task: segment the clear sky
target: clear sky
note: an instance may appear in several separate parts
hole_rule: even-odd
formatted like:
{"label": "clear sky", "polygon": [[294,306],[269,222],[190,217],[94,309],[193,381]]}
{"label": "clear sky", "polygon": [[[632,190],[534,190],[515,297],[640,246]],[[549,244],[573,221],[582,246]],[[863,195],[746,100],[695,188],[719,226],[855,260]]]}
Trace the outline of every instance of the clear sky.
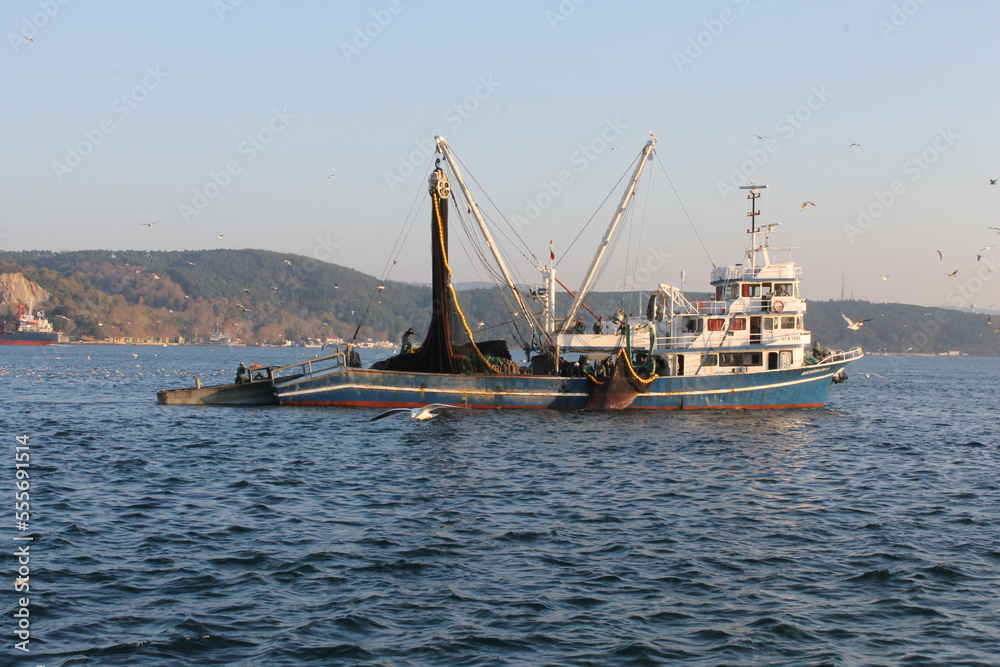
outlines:
{"label": "clear sky", "polygon": [[[540,258],[554,239],[561,279],[578,284],[610,214],[607,205],[568,254],[564,252],[655,131],[658,159],[633,220],[629,265],[644,268],[637,288],[674,283],[686,269],[688,289],[706,289],[711,266],[684,213],[685,209],[716,264],[737,263],[745,243],[747,201],[730,188],[753,180],[770,185],[760,206],[803,266],[806,297],[825,299],[846,295],[869,300],[987,307],[1000,301],[1000,269],[983,271],[1000,253],[1000,187],[988,183],[1000,175],[1000,3],[986,0],[947,3],[937,0],[807,2],[750,0],[601,2],[590,0],[478,2],[194,0],[160,1],[5,0],[0,11],[3,74],[0,248],[14,250],[260,248],[312,256],[378,276],[432,164],[422,147],[439,131],[507,219],[521,222],[521,237]],[[413,232],[391,279],[428,281],[425,231]],[[625,274],[617,263],[597,287],[610,290]],[[518,274],[533,281],[531,266],[523,262]]]}

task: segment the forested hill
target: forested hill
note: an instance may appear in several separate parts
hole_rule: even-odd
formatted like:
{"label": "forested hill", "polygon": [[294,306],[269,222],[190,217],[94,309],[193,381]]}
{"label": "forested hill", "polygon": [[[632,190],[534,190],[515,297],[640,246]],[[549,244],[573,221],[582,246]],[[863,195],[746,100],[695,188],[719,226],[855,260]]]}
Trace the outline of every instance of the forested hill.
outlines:
{"label": "forested hill", "polygon": [[[55,326],[75,337],[169,341],[181,335],[188,342],[203,342],[215,329],[252,344],[281,344],[286,340],[351,338],[362,314],[371,308],[362,325],[358,340],[397,340],[409,326],[425,333],[430,313],[430,289],[426,286],[388,281],[380,291],[376,278],[354,270],[300,256],[261,250],[224,250],[159,252],[94,250],[67,252],[0,252],[0,273],[21,273],[51,294],[47,302],[33,305],[46,309]],[[858,345],[871,352],[940,353],[955,350],[974,355],[1000,356],[1000,319],[947,309],[853,301],[810,302],[806,325],[824,346],[843,349]],[[493,289],[467,289],[458,293],[470,326],[505,321],[502,300]],[[622,306],[633,315],[644,311],[646,294],[594,293],[586,301],[594,312],[607,318]],[[841,312],[854,320],[871,319],[859,331],[848,331]],[[0,311],[9,325],[16,304],[6,303]],[[564,293],[558,302],[563,313],[570,300]],[[594,317],[580,311],[588,328]]]}

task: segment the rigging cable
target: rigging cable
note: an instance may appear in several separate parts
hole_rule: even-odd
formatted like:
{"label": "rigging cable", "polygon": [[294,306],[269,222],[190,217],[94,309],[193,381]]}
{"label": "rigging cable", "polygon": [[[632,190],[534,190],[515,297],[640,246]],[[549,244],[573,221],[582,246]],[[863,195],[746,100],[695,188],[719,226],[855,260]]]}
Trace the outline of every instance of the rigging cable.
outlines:
{"label": "rigging cable", "polygon": [[708,250],[700,236],[677,191],[657,154],[657,162],[660,166],[678,201],[688,221],[707,257],[714,270],[717,266],[712,259]]}
{"label": "rigging cable", "polygon": [[[398,235],[374,290],[363,313],[359,319],[355,332],[351,339],[352,342],[356,341],[363,323],[372,310],[373,304],[378,296],[385,288],[385,284],[392,269],[397,264],[397,259],[410,234],[417,219],[416,208],[421,192],[424,187],[422,182],[418,188],[405,222]],[[425,175],[429,175],[429,170]]]}
{"label": "rigging cable", "polygon": [[638,156],[626,171],[622,175],[618,182],[611,188],[604,199],[589,219],[577,234],[567,248],[561,252],[560,256],[555,265],[557,267],[566,256],[584,232],[607,202],[611,195],[617,191],[622,181],[630,171],[638,158]]}

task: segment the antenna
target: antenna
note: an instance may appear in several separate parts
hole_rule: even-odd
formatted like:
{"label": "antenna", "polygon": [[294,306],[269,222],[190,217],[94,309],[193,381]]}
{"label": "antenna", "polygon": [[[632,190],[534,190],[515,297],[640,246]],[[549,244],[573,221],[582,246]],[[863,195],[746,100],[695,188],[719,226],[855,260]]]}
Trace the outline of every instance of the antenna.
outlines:
{"label": "antenna", "polygon": [[760,211],[756,209],[756,204],[755,200],[760,197],[759,189],[767,189],[769,185],[761,185],[751,182],[751,185],[745,186],[740,186],[739,189],[744,190],[750,190],[750,192],[747,196],[747,199],[751,201],[751,210],[747,214],[751,219],[751,229],[749,233],[754,234],[756,233],[756,216],[760,215]]}

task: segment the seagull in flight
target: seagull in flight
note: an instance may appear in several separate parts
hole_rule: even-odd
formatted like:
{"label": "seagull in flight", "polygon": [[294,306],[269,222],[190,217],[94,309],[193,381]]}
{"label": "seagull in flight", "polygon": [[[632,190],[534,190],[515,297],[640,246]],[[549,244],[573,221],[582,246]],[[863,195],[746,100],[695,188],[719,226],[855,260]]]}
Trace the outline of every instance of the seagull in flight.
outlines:
{"label": "seagull in flight", "polygon": [[770,139],[770,137],[760,135],[755,133],[751,133],[752,136],[754,136],[760,140]]}
{"label": "seagull in flight", "polygon": [[847,326],[849,330],[856,330],[860,329],[865,322],[872,321],[872,318],[860,320],[856,322],[852,320],[842,313],[843,319],[847,322]]}
{"label": "seagull in flight", "polygon": [[27,41],[34,41],[33,39],[27,36],[24,36],[24,39]]}
{"label": "seagull in flight", "polygon": [[989,179],[989,184],[992,185],[997,185],[998,179]]}
{"label": "seagull in flight", "polygon": [[160,224],[161,221],[154,221],[156,222],[148,223],[139,223],[143,226],[151,227],[157,224]]}
{"label": "seagull in flight", "polygon": [[286,265],[291,266],[291,262],[288,260],[286,259],[281,262]]}
{"label": "seagull in flight", "polygon": [[465,406],[434,403],[425,406],[414,408],[394,408],[386,411],[372,418],[368,421],[375,421],[395,414],[410,413],[410,418],[423,421],[436,417],[435,411],[448,408],[461,408]]}
{"label": "seagull in flight", "polygon": [[800,213],[804,210],[806,206],[812,206],[816,207],[814,203],[810,201],[806,201],[801,204],[800,209]]}
{"label": "seagull in flight", "polygon": [[956,277],[958,272],[958,269],[950,273],[946,274],[949,277]]}
{"label": "seagull in flight", "polygon": [[863,148],[861,144],[859,143],[853,143],[848,146],[850,147],[855,147],[855,146],[863,150]]}
{"label": "seagull in flight", "polygon": [[936,251],[939,257],[939,260],[943,261],[943,255],[941,251],[939,250]]}
{"label": "seagull in flight", "polygon": [[884,281],[888,280],[891,276],[891,274],[880,274],[881,279]]}

